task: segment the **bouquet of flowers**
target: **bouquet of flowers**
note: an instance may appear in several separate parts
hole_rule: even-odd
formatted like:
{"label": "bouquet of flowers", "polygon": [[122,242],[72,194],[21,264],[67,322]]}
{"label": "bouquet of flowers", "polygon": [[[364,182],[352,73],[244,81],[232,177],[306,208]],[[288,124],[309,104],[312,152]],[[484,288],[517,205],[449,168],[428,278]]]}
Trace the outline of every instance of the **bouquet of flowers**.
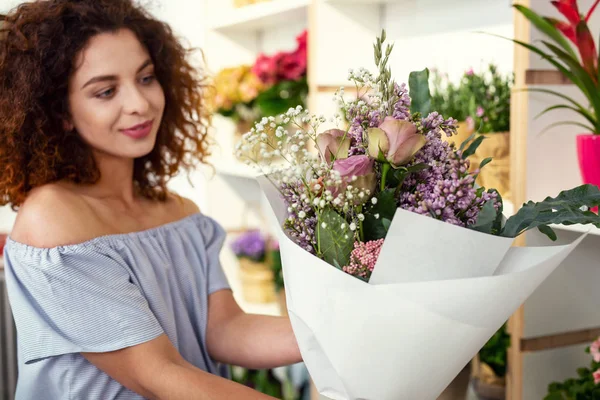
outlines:
{"label": "bouquet of flowers", "polygon": [[217,113],[226,117],[230,118],[236,122],[248,121],[252,122],[258,118],[259,114],[254,105],[256,97],[265,90],[265,86],[260,80],[252,71],[252,66],[248,65],[242,65],[236,67],[226,68],[220,71],[216,76],[214,81],[215,89],[214,107]]}
{"label": "bouquet of flowers", "polygon": [[590,400],[600,399],[600,336],[585,351],[590,354],[592,358],[589,368],[580,368],[577,370],[578,378],[572,378],[568,379],[563,382],[553,382],[548,387],[548,393],[544,400],[583,400],[592,399]]}
{"label": "bouquet of flowers", "polygon": [[[469,172],[469,159],[483,139],[472,137],[458,148],[442,139],[442,135],[454,135],[456,121],[431,111],[427,70],[411,73],[408,86],[394,82],[387,62],[393,46],[384,47],[385,31],[374,45],[378,76],[363,69],[349,71],[349,79],[357,85],[357,99],[346,103],[340,89],[336,96],[349,124],[342,127],[339,114],[330,121],[339,127],[320,131],[327,118],[310,115],[299,106],[277,117],[262,118],[237,146],[238,156],[259,167],[265,174],[259,180],[281,226],[278,232],[286,287],[287,308],[304,360],[320,393],[332,399],[435,399],[447,385],[528,296],[578,244],[540,248],[510,248],[515,236],[535,227],[553,239],[557,238],[550,224],[590,223],[600,227],[600,218],[585,208],[600,203],[600,189],[584,185],[538,203],[528,202],[512,218],[504,218],[502,198],[495,190],[475,186],[477,172]],[[491,160],[485,159],[478,165],[481,169]],[[445,332],[444,341],[439,341],[439,331]],[[446,360],[441,368],[437,360]]]}

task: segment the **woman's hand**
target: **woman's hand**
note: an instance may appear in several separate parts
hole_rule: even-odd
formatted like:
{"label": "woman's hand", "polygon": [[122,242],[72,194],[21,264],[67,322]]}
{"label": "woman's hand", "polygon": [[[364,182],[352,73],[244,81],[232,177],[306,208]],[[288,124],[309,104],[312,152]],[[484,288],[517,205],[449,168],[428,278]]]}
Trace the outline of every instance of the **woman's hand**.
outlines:
{"label": "woman's hand", "polygon": [[267,369],[296,363],[302,361],[299,349],[288,317],[278,317],[250,314],[244,313],[236,302],[230,290],[221,290],[209,295],[208,325],[206,341],[209,353],[213,359],[220,362],[239,366],[251,369]]}

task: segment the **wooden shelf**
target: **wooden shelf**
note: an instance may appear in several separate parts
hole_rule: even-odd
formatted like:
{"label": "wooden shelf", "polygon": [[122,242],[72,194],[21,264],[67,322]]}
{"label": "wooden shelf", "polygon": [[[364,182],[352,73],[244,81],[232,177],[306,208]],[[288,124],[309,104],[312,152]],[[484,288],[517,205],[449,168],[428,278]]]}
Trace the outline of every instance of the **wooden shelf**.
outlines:
{"label": "wooden shelf", "polygon": [[272,1],[254,4],[234,9],[225,16],[214,21],[210,28],[222,33],[231,33],[249,31],[259,31],[267,27],[275,25],[281,25],[290,20],[306,19],[311,0],[272,0]]}
{"label": "wooden shelf", "polygon": [[525,83],[529,85],[569,85],[573,83],[563,75],[560,71],[556,70],[526,70],[525,75]]}

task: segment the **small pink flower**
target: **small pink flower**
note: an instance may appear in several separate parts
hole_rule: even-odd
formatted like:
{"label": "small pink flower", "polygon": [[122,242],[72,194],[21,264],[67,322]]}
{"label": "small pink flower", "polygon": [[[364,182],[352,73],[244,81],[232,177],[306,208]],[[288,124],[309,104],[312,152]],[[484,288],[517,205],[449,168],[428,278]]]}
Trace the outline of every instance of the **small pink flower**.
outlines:
{"label": "small pink flower", "polygon": [[467,76],[471,76],[474,75],[474,71],[473,68],[470,68],[465,72]]}
{"label": "small pink flower", "polygon": [[600,369],[599,369],[593,373],[594,381],[595,384],[599,384],[600,382]]}
{"label": "small pink flower", "polygon": [[478,106],[476,112],[477,117],[482,117],[484,114],[484,109],[480,106]]}
{"label": "small pink flower", "polygon": [[334,159],[338,159],[347,158],[351,141],[350,137],[347,135],[346,131],[338,129],[330,129],[318,135],[316,139],[316,143],[321,156],[321,159],[329,163]]}
{"label": "small pink flower", "polygon": [[475,124],[474,119],[470,116],[469,115],[466,119],[466,123],[468,131],[471,132],[475,130]]}
{"label": "small pink flower", "polygon": [[600,337],[590,345],[590,353],[592,356],[594,361],[596,362],[600,362]]}
{"label": "small pink flower", "polygon": [[342,267],[342,270],[348,274],[368,280],[373,271],[381,250],[381,248],[385,240],[383,239],[373,241],[369,241],[365,243],[361,242],[354,242],[354,248],[351,253],[350,265]]}

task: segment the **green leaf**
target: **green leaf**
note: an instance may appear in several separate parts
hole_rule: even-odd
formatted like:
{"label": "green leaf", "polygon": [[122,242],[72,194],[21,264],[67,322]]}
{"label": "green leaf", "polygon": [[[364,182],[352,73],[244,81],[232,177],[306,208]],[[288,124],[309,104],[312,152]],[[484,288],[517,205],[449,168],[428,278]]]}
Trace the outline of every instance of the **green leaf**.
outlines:
{"label": "green leaf", "polygon": [[594,133],[595,129],[594,128],[584,124],[578,122],[572,121],[561,121],[563,122],[558,122],[551,124],[543,129],[540,133],[541,136],[543,134],[554,127],[559,126],[570,125],[582,127],[588,132],[590,133]]}
{"label": "green leaf", "polygon": [[542,225],[538,226],[538,228],[539,231],[547,236],[553,241],[555,241],[557,240],[557,236],[555,231],[550,227],[546,225]]}
{"label": "green leaf", "polygon": [[600,189],[594,185],[582,185],[578,187],[560,192],[556,198],[548,197],[541,202],[534,202],[530,201],[522,206],[515,215],[511,216],[507,221],[502,231],[501,236],[508,237],[515,237],[530,229],[545,225],[558,224],[570,225],[577,224],[591,224],[600,228],[600,216],[590,211],[582,211],[581,207],[586,206],[591,208],[600,205]]}
{"label": "green leaf", "polygon": [[534,92],[545,93],[553,95],[559,97],[568,101],[575,106],[578,110],[578,112],[595,125],[597,120],[595,116],[588,111],[585,107],[568,96],[562,93],[555,91],[543,88],[523,88],[521,89],[515,89],[515,91],[521,91]]}
{"label": "green leaf", "polygon": [[409,95],[411,99],[411,113],[419,112],[424,118],[429,114],[431,107],[431,97],[429,87],[429,69],[425,69],[421,71],[414,71],[409,74]]}
{"label": "green leaf", "polygon": [[581,84],[579,87],[589,100],[591,105],[594,110],[596,115],[600,115],[600,97],[598,93],[598,87],[585,69],[580,64],[578,60],[571,57],[563,51],[550,43],[543,41],[544,44],[551,50],[564,62],[568,65],[575,76],[580,80]]}
{"label": "green leaf", "polygon": [[512,5],[539,30],[552,39],[573,57],[577,59],[577,56],[573,49],[567,40],[558,29],[545,19],[537,14],[527,7],[522,5]]}
{"label": "green leaf", "polygon": [[477,149],[486,138],[484,135],[480,135],[471,143],[469,145],[466,150],[462,153],[462,158],[465,159],[469,157],[475,153]]}
{"label": "green leaf", "polygon": [[[386,227],[386,219],[388,222],[393,219],[397,206],[394,195],[395,189],[388,189],[388,190],[381,192],[376,196],[378,204],[372,205],[364,212],[365,218],[363,225],[364,241],[370,241],[385,238],[389,229],[389,223]],[[376,214],[378,214],[380,218],[375,218]]]}
{"label": "green leaf", "polygon": [[535,116],[534,119],[536,119],[540,117],[548,112],[558,109],[568,109],[573,111],[581,115],[586,118],[590,122],[591,122],[594,127],[597,123],[591,115],[589,116],[580,112],[582,111],[577,108],[569,105],[562,104],[558,104],[558,105],[551,106],[547,108]]}
{"label": "green leaf", "polygon": [[[325,208],[318,217],[317,233],[320,244],[320,249],[324,260],[329,263],[339,268],[348,265],[351,251],[353,247],[354,239],[353,233],[351,232],[345,219],[332,208]],[[323,223],[325,223],[325,228],[322,227]],[[345,229],[340,228],[345,225]]]}
{"label": "green leaf", "polygon": [[466,139],[460,144],[459,150],[462,151],[463,151],[466,146],[477,136],[477,132],[475,132]]}
{"label": "green leaf", "polygon": [[[493,158],[491,157],[487,157],[481,161],[479,166],[478,168],[480,172],[485,166],[491,162],[492,162]],[[474,175],[474,179],[477,179],[479,173],[478,173]]]}
{"label": "green leaf", "polygon": [[497,216],[497,212],[494,206],[495,202],[494,200],[490,200],[485,203],[483,207],[480,211],[477,218],[476,223],[468,227],[474,230],[485,233],[492,234],[493,226]]}
{"label": "green leaf", "polygon": [[407,172],[409,173],[413,173],[422,171],[427,169],[431,167],[428,164],[424,163],[418,163],[406,168]]}

